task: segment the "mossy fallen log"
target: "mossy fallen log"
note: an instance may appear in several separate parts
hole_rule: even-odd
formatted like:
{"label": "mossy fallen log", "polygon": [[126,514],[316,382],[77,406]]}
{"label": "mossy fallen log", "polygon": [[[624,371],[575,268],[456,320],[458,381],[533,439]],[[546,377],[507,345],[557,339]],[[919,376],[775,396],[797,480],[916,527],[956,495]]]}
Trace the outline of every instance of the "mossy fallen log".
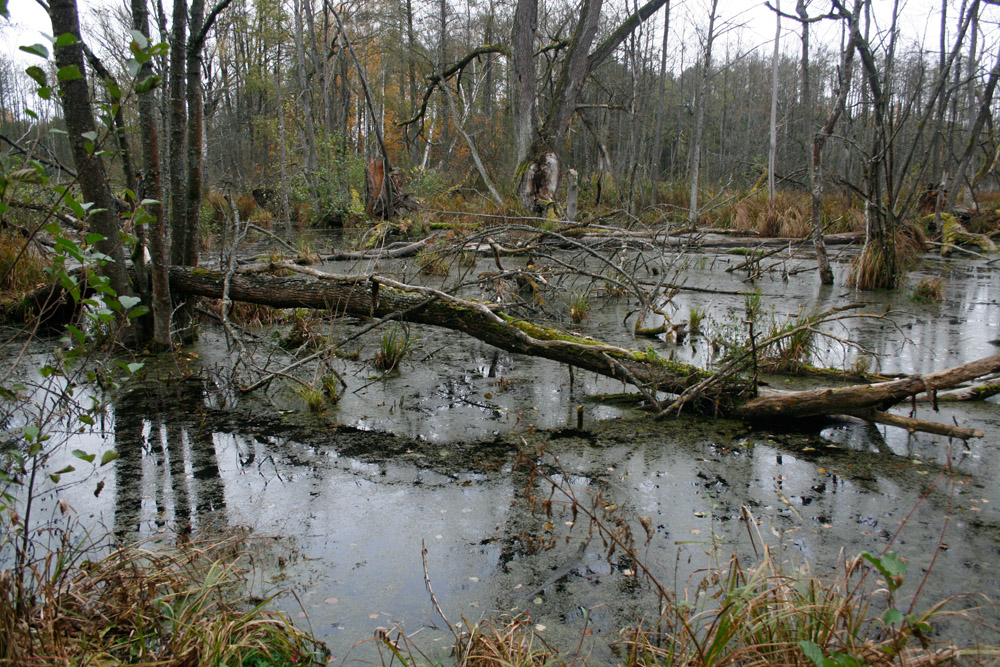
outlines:
{"label": "mossy fallen log", "polygon": [[[700,386],[709,387],[684,405],[687,410],[760,421],[770,421],[845,414],[860,415],[879,415],[891,406],[918,393],[948,388],[1000,371],[1000,354],[933,374],[906,377],[892,381],[758,396],[749,380],[735,373],[714,378],[710,371],[688,364],[671,361],[658,356],[652,348],[642,351],[620,347],[517,318],[495,305],[458,297],[431,288],[404,284],[381,275],[332,275],[310,270],[311,277],[292,276],[274,277],[254,273],[230,275],[228,298],[282,308],[316,308],[347,316],[382,318],[395,314],[405,321],[451,329],[511,352],[549,359],[640,386],[644,391],[683,395]],[[214,298],[223,297],[225,273],[200,268],[174,267],[170,269],[171,292]],[[933,424],[934,432],[948,431],[954,437],[970,437],[971,430]],[[907,428],[919,428],[918,419]]]}
{"label": "mossy fallen log", "polygon": [[969,232],[953,214],[941,214],[942,228],[941,233],[942,239],[941,255],[946,256],[950,254],[953,248],[961,246],[970,246],[978,248],[984,252],[989,253],[997,253],[997,245],[986,235]]}
{"label": "mossy fallen log", "polygon": [[[637,381],[650,389],[672,394],[680,394],[712,376],[710,372],[693,365],[671,361],[657,355],[652,349],[640,351],[619,347],[524,320],[503,312],[491,304],[460,298],[429,288],[403,284],[380,275],[329,275],[325,278],[275,277],[256,274],[236,274],[230,277],[229,296],[231,300],[249,302],[281,308],[314,308],[328,310],[338,315],[380,318],[393,313],[405,313],[405,321],[459,331],[503,350],[549,359],[631,383]],[[171,267],[170,272],[171,293],[222,298],[225,273],[201,268]],[[726,414],[752,393],[749,380],[735,376],[713,385],[711,390],[698,397],[698,409]]]}

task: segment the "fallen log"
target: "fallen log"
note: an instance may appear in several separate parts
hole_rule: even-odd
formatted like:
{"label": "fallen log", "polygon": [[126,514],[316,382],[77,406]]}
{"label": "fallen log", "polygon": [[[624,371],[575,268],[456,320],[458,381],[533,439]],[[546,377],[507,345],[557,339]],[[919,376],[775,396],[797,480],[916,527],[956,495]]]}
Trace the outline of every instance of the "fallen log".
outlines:
{"label": "fallen log", "polygon": [[871,409],[883,410],[921,392],[929,393],[938,389],[949,388],[998,371],[1000,367],[1000,353],[964,365],[926,375],[917,375],[874,384],[853,385],[845,387],[770,394],[752,399],[741,405],[736,412],[736,416],[755,419],[776,418],[801,418],[813,416],[836,414],[854,414]]}
{"label": "fallen log", "polygon": [[[528,322],[504,313],[496,306],[458,297],[430,288],[403,284],[381,275],[329,275],[323,279],[236,274],[231,277],[228,295],[231,300],[244,301],[281,308],[313,308],[329,310],[339,315],[380,318],[398,312],[406,312],[405,321],[460,331],[503,350],[545,358],[630,383],[637,381],[654,390],[678,395],[713,375],[697,366],[667,360],[651,352],[631,350]],[[224,272],[205,269],[174,266],[170,270],[171,293],[217,298],[223,295]],[[735,376],[718,383],[696,403],[696,407],[708,412],[730,413],[752,390],[749,381]]]}
{"label": "fallen log", "polygon": [[[916,394],[951,387],[1000,371],[1000,354],[936,373],[902,378],[886,382],[757,396],[750,381],[734,373],[717,376],[697,366],[666,360],[652,352],[628,349],[521,320],[502,311],[499,306],[458,297],[432,288],[404,284],[380,275],[335,275],[309,270],[311,277],[290,276],[276,277],[253,274],[231,276],[228,298],[282,308],[304,307],[329,310],[339,315],[378,318],[394,315],[405,321],[457,330],[503,350],[550,359],[638,386],[646,393],[653,392],[681,395],[703,385],[709,389],[684,405],[698,412],[758,421],[850,414],[885,423],[884,410]],[[171,292],[214,298],[222,297],[225,273],[201,268],[171,267],[170,272]],[[896,424],[912,430],[931,430],[954,437],[977,437],[981,432],[950,427],[943,430],[933,423],[916,420],[900,423]]]}

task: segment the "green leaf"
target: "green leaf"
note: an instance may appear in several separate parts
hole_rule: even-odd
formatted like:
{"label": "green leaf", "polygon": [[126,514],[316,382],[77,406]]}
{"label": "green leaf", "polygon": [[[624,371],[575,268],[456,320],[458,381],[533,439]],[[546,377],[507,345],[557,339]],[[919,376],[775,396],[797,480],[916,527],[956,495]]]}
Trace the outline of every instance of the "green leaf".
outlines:
{"label": "green leaf", "polygon": [[37,66],[29,66],[25,71],[28,76],[30,77],[41,86],[47,86],[47,79],[45,71],[41,68]]}
{"label": "green leaf", "polygon": [[23,434],[26,440],[33,442],[37,440],[39,436],[40,432],[39,427],[35,426],[26,426],[23,431]]}
{"label": "green leaf", "polygon": [[58,81],[63,82],[71,81],[84,78],[80,70],[76,65],[71,64],[60,68],[57,72],[57,77]]}
{"label": "green leaf", "polygon": [[55,472],[57,473],[54,474],[66,474],[75,471],[75,467],[71,465],[68,465],[63,468]]}
{"label": "green leaf", "polygon": [[57,38],[54,42],[55,47],[66,47],[74,45],[78,43],[79,41],[75,35],[71,33],[64,33]]}
{"label": "green leaf", "polygon": [[880,557],[874,556],[869,551],[865,551],[860,554],[864,559],[869,561],[884,577],[889,588],[894,591],[898,589],[902,584],[902,580],[901,575],[907,570],[907,564],[895,552],[889,552]]}
{"label": "green leaf", "polygon": [[883,615],[883,621],[887,624],[896,624],[901,622],[905,619],[903,615],[897,608],[889,608]]}
{"label": "green leaf", "polygon": [[78,417],[79,421],[91,426],[95,425],[95,421],[93,417],[84,414]]}
{"label": "green leaf", "polygon": [[89,463],[91,463],[96,459],[96,455],[88,453],[82,450],[78,449],[74,449],[71,453],[73,456]]}
{"label": "green leaf", "polygon": [[127,71],[132,78],[137,77],[139,72],[141,68],[141,64],[138,60],[134,59],[129,59],[126,63]]}
{"label": "green leaf", "polygon": [[818,667],[825,667],[827,663],[827,660],[819,646],[811,641],[803,640],[798,643],[798,645],[805,655],[808,658]]}
{"label": "green leaf", "polygon": [[98,137],[97,132],[95,131],[89,131],[81,134],[84,139],[92,142],[96,142]]}
{"label": "green leaf", "polygon": [[139,304],[142,300],[138,297],[130,296],[122,296],[118,298],[123,309],[128,310]]}
{"label": "green leaf", "polygon": [[894,552],[887,552],[881,559],[882,565],[890,575],[896,576],[904,574],[908,568],[908,564],[897,554]]}
{"label": "green leaf", "polygon": [[9,13],[7,6],[8,5],[7,0],[0,0],[0,15],[8,19],[10,18]]}
{"label": "green leaf", "polygon": [[82,330],[75,326],[71,325],[67,325],[66,328],[69,333],[73,336],[77,343],[81,345],[85,343],[86,339],[86,334]]}
{"label": "green leaf", "polygon": [[134,374],[140,370],[144,367],[144,363],[138,362],[135,362],[127,364],[127,368],[130,374]]}
{"label": "green leaf", "polygon": [[107,450],[102,456],[100,464],[102,466],[106,465],[111,462],[119,458],[119,454],[114,450]]}
{"label": "green leaf", "polygon": [[40,98],[47,100],[51,99],[52,95],[52,89],[47,86],[42,86],[36,91]]}
{"label": "green leaf", "polygon": [[48,60],[49,54],[47,47],[42,44],[35,44],[30,46],[20,46],[19,49],[24,52],[40,57]]}
{"label": "green leaf", "polygon": [[150,310],[146,305],[141,305],[129,310],[126,318],[130,320],[149,314]]}
{"label": "green leaf", "polygon": [[159,86],[162,82],[162,77],[155,75],[151,75],[136,84],[135,89],[137,93],[145,93],[150,91]]}

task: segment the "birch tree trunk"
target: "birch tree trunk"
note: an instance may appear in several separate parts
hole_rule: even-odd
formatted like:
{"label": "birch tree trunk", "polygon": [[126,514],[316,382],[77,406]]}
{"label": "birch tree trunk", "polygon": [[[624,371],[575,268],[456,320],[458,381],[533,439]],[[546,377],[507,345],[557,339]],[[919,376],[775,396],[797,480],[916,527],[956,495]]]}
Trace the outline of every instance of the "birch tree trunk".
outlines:
{"label": "birch tree trunk", "polygon": [[699,214],[698,202],[699,188],[699,173],[700,169],[706,97],[712,62],[712,48],[715,35],[714,31],[717,14],[718,0],[711,0],[709,16],[709,22],[704,45],[704,57],[696,102],[696,115],[691,148],[690,169],[689,224],[697,225]]}
{"label": "birch tree trunk", "polygon": [[774,202],[776,194],[775,172],[776,168],[777,138],[777,111],[778,89],[778,76],[780,49],[781,25],[780,0],[775,0],[775,6],[776,26],[772,59],[771,102],[770,109],[768,167],[768,187],[769,201]]}

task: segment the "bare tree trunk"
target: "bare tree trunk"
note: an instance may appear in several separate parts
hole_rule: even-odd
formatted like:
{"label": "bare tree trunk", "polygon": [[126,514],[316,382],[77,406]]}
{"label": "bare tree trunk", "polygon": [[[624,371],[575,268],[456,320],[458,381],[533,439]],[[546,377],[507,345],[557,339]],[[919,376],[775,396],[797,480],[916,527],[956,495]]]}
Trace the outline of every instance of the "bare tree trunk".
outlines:
{"label": "bare tree trunk", "polygon": [[279,44],[277,50],[274,68],[274,85],[278,120],[280,175],[280,194],[281,216],[284,223],[291,229],[291,220],[288,193],[287,150],[285,123],[285,113],[281,79],[281,49]]}
{"label": "bare tree trunk", "polygon": [[202,197],[202,184],[203,132],[202,47],[198,40],[204,26],[204,0],[191,0],[189,22],[189,31],[190,37],[186,51],[187,140],[187,188],[185,201],[186,211],[186,221],[184,255],[183,265],[197,266],[200,242],[200,212]]}
{"label": "bare tree trunk", "polygon": [[700,84],[697,92],[694,133],[691,149],[690,169],[689,224],[697,225],[699,214],[698,201],[702,143],[706,98],[709,78],[712,65],[712,48],[715,35],[714,31],[717,14],[718,0],[711,0],[709,18],[709,23],[704,44],[704,59],[700,79]]}
{"label": "bare tree trunk", "polygon": [[[155,102],[152,91],[138,94],[138,105],[143,166],[144,194],[139,197],[150,201],[146,204],[139,202],[150,216],[149,231],[152,282],[151,308],[153,320],[153,338],[156,345],[162,349],[169,349],[172,308],[169,286],[168,271],[167,232],[162,202],[162,192],[157,125],[155,115]],[[149,34],[147,0],[131,0],[134,29],[148,39]],[[139,69],[138,80],[143,81],[153,75],[152,62],[146,61]]]}
{"label": "bare tree trunk", "polygon": [[169,87],[170,111],[169,116],[170,142],[168,151],[169,193],[171,239],[170,256],[172,264],[184,264],[187,245],[186,235],[187,227],[186,219],[185,178],[185,149],[187,114],[184,95],[187,10],[186,0],[174,0],[173,9],[170,62]]}
{"label": "bare tree trunk", "polygon": [[777,122],[778,76],[780,49],[781,25],[780,2],[775,0],[776,27],[772,60],[771,98],[769,132],[768,175],[768,187],[769,201],[773,202],[776,195],[776,186],[775,179],[777,144]]}
{"label": "bare tree trunk", "polygon": [[514,130],[514,144],[515,164],[522,165],[528,158],[532,144],[538,133],[537,101],[536,90],[534,53],[537,24],[538,0],[518,0],[515,13],[512,58],[512,106]]}
{"label": "bare tree trunk", "polygon": [[503,200],[494,186],[483,164],[476,146],[471,137],[465,129],[463,120],[456,107],[454,96],[447,81],[442,81],[441,88],[445,94],[452,119],[456,129],[463,138],[468,148],[475,167],[496,206],[502,209]]}
{"label": "bare tree trunk", "polygon": [[998,51],[996,62],[990,73],[987,83],[983,92],[977,116],[970,130],[966,146],[953,175],[947,185],[947,209],[952,212],[958,199],[958,194],[962,189],[968,167],[978,145],[981,131],[992,115],[992,104],[1000,73],[1000,51]]}
{"label": "bare tree trunk", "polygon": [[664,20],[659,72],[659,93],[656,106],[656,129],[654,157],[654,180],[658,180],[662,174],[662,161],[664,125],[664,120],[666,107],[667,57],[668,41],[670,22],[670,4],[669,0],[664,5]]}
{"label": "bare tree trunk", "polygon": [[320,204],[316,181],[317,161],[317,155],[315,125],[310,92],[306,75],[302,15],[304,11],[312,11],[311,6],[311,0],[306,0],[310,7],[305,8],[300,0],[293,0],[293,12],[295,16],[294,29],[294,40],[296,52],[296,70],[299,86],[299,99],[302,107],[304,120],[304,147],[306,152],[304,170],[304,176],[309,189],[311,203],[314,215],[321,215]]}
{"label": "bare tree trunk", "polygon": [[[811,205],[811,231],[813,243],[816,250],[818,267],[821,284],[830,285],[834,283],[834,274],[827,254],[822,221],[822,200],[824,185],[822,155],[824,147],[844,110],[847,96],[851,86],[853,67],[854,46],[852,33],[846,46],[842,48],[840,81],[837,98],[824,125],[813,138],[810,174],[812,198]],[[855,12],[860,8],[860,3],[856,3]]]}
{"label": "bare tree trunk", "polygon": [[60,72],[76,70],[80,76],[59,76],[59,88],[64,117],[81,190],[85,200],[93,204],[93,212],[90,216],[90,229],[104,237],[95,247],[112,259],[100,268],[119,297],[133,294],[125,267],[125,255],[120,236],[121,227],[116,214],[116,205],[109,187],[103,163],[94,140],[97,136],[92,112],[84,62],[76,0],[52,0],[48,6],[53,33],[57,38],[68,33],[76,38],[72,44],[55,45],[55,63]]}

